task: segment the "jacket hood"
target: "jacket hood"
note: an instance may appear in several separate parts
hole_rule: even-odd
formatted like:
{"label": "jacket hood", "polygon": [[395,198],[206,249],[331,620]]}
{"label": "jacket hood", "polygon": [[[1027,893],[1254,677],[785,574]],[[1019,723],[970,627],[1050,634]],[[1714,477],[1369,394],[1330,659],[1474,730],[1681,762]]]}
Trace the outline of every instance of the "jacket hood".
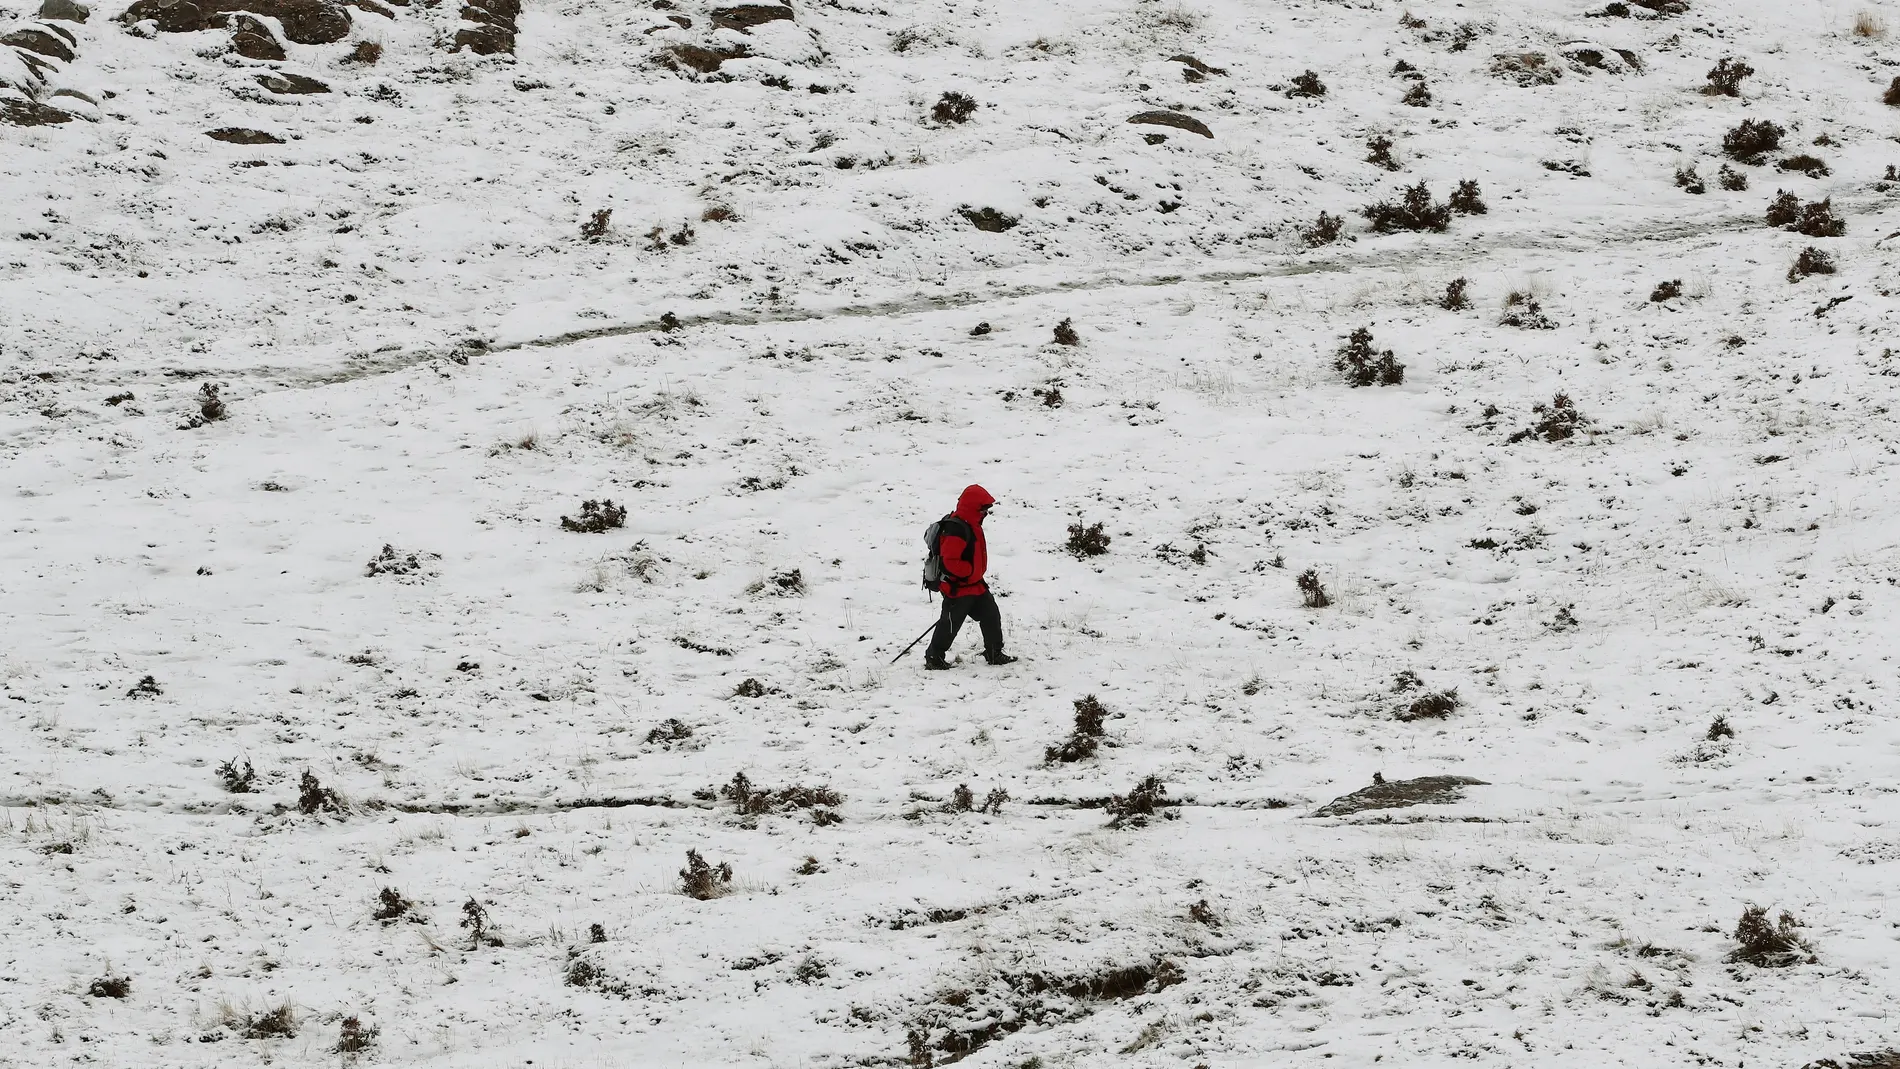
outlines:
{"label": "jacket hood", "polygon": [[995,503],[994,497],[980,485],[972,484],[963,490],[958,500],[956,514],[970,522],[980,522],[982,518],[982,508]]}

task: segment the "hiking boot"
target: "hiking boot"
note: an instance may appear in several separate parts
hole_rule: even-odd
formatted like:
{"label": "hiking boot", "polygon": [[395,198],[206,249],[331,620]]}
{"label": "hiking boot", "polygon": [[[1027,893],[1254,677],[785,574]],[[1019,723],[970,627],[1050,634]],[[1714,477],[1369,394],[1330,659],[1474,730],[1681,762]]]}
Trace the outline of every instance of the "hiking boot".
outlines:
{"label": "hiking boot", "polygon": [[1006,665],[1017,662],[1018,658],[1000,652],[998,653],[985,653],[984,658],[987,664],[994,666]]}
{"label": "hiking boot", "polygon": [[926,657],[924,664],[925,670],[936,671],[947,670],[952,667],[944,658],[932,658]]}

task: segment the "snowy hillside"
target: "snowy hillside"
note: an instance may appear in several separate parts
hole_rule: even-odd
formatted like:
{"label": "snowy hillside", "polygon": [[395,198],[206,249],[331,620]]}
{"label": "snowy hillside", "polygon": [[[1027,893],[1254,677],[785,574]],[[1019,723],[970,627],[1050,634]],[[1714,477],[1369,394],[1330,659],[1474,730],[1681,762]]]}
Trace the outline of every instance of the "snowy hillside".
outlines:
{"label": "snowy hillside", "polygon": [[[0,1066],[1129,1066],[1839,1066],[1900,1044],[1900,724],[1893,711],[1900,561],[1894,248],[1900,229],[1900,8],[1710,1],[1008,3],[413,0],[0,4],[0,1036]],[[893,658],[937,612],[918,586],[922,531],[973,481],[995,493],[990,562],[1017,665],[987,668],[966,635],[952,673]]]}

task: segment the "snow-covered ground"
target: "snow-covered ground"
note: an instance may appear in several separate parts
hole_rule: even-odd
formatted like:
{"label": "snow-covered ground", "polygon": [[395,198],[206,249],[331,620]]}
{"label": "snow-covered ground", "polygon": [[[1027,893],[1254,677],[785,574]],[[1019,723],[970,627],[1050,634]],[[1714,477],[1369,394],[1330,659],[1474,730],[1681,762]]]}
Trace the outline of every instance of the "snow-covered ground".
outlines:
{"label": "snow-covered ground", "polygon": [[[847,1066],[1798,1065],[1899,1044],[1900,735],[1892,709],[1900,556],[1893,307],[1899,111],[1880,102],[1900,63],[1885,10],[1753,0],[1604,18],[1577,3],[940,3],[809,0],[742,31],[701,3],[529,2],[513,56],[450,52],[456,6],[363,4],[348,38],[265,64],[229,54],[231,32],[128,29],[110,3],[70,31],[73,60],[0,67],[0,84],[74,121],[0,129],[0,1065]],[[972,481],[995,493],[990,559],[1017,664],[930,673],[894,655],[935,616],[918,583],[921,532]],[[1359,210],[1423,179],[1436,199],[1475,179],[1489,208],[1436,233],[1373,234]],[[1727,960],[1745,905],[1797,916],[1813,960],[1773,969]],[[1377,777],[1480,779],[1439,804],[1314,815]],[[1348,387],[1334,355],[1357,327],[1406,366],[1400,386]],[[837,803],[748,815],[720,791],[740,772],[761,788],[831,787]],[[1777,190],[1832,203],[1846,234],[1811,238],[1764,224]],[[1113,826],[1101,803],[1155,775],[1178,805],[1142,826]],[[1781,124],[1783,147],[1753,166],[1723,158],[1722,137],[1745,118]],[[1047,762],[1090,694],[1111,714],[1093,757]],[[627,508],[624,528],[576,534],[561,523],[602,498]],[[732,872],[704,901],[682,893],[688,850]],[[1725,55],[1755,67],[1734,98],[1699,91]],[[680,44],[733,54],[707,76],[656,59]],[[1563,441],[1528,435],[1563,393],[1582,419]],[[321,80],[329,93],[276,95],[257,78],[272,68]],[[1125,120],[1156,109],[1195,116],[1213,136]],[[1832,253],[1838,273],[1788,280],[1804,246]],[[1069,554],[1069,527],[1101,523],[1107,554]],[[978,102],[967,123],[929,118],[946,90]],[[1009,794],[998,812],[958,811],[956,788]],[[1342,241],[1306,247],[1321,211],[1346,219]],[[1414,701],[1450,688],[1456,710],[1412,720]],[[1306,608],[1295,578],[1312,568],[1332,604]],[[205,136],[235,126],[283,141],[241,146]],[[198,420],[203,384],[218,384],[226,418]],[[1390,137],[1396,172],[1365,162],[1371,137]],[[0,33],[39,22],[0,0]],[[1310,67],[1326,95],[1287,95]],[[1829,174],[1777,169],[1808,152]],[[367,1049],[337,1052],[351,1016]],[[1472,307],[1439,307],[1457,277]]]}

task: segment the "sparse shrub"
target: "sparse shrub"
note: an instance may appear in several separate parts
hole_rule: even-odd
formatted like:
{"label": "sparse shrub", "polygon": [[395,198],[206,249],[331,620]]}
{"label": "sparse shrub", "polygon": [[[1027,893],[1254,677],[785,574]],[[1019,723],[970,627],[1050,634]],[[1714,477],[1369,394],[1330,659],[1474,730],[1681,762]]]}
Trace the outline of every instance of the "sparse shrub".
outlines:
{"label": "sparse shrub", "polygon": [[130,996],[131,982],[128,977],[119,977],[107,976],[93,980],[88,988],[88,996],[95,998],[105,998],[124,999]]}
{"label": "sparse shrub", "polygon": [[1453,213],[1464,215],[1481,215],[1488,213],[1488,207],[1482,199],[1479,184],[1476,180],[1461,180],[1449,198],[1448,206]]}
{"label": "sparse shrub", "polygon": [[1846,228],[1845,221],[1834,215],[1831,206],[1831,197],[1818,202],[1810,202],[1802,207],[1796,217],[1790,222],[1784,225],[1786,229],[1812,237],[1838,237],[1843,235]]}
{"label": "sparse shrub", "polygon": [[1785,191],[1779,190],[1764,214],[1767,225],[1774,227],[1790,228],[1795,225],[1801,214],[1802,203],[1799,197]]}
{"label": "sparse shrub", "polygon": [[695,848],[687,851],[687,866],[680,871],[682,893],[688,897],[702,901],[714,899],[729,893],[734,874],[729,863],[722,863],[716,867],[709,864]]}
{"label": "sparse shrub", "polygon": [[1415,671],[1411,669],[1404,669],[1396,674],[1392,687],[1393,693],[1405,693],[1412,690],[1422,689],[1424,685],[1422,677]]}
{"label": "sparse shrub", "polygon": [[1569,439],[1588,426],[1589,421],[1576,407],[1567,393],[1559,392],[1554,395],[1550,403],[1533,405],[1533,412],[1540,416],[1531,426],[1514,433],[1506,440],[1513,443],[1533,438],[1548,442],[1556,442]]}
{"label": "sparse shrub", "polygon": [[1461,707],[1462,703],[1455,688],[1451,688],[1420,696],[1395,715],[1398,720],[1408,722],[1429,718],[1444,718]]}
{"label": "sparse shrub", "polygon": [[588,242],[598,242],[605,236],[608,230],[612,213],[612,208],[602,208],[593,212],[589,220],[582,224],[580,230],[581,237]]}
{"label": "sparse shrub", "polygon": [[392,887],[384,887],[379,892],[376,906],[372,912],[372,918],[386,925],[405,919],[420,922],[421,918],[415,911],[415,903],[408,899],[398,890]]}
{"label": "sparse shrub", "polygon": [[1852,32],[1854,36],[1864,38],[1879,38],[1885,36],[1886,28],[1884,22],[1872,12],[1863,10],[1856,14],[1852,26]]}
{"label": "sparse shrub", "polygon": [[1573,630],[1579,626],[1579,622],[1574,613],[1574,605],[1565,605],[1558,608],[1548,625],[1552,631],[1561,633]]}
{"label": "sparse shrub", "polygon": [[1556,328],[1556,323],[1544,314],[1540,302],[1528,292],[1514,291],[1507,295],[1504,313],[1500,320],[1500,324],[1519,328],[1547,330]]}
{"label": "sparse shrub", "polygon": [[246,1014],[236,1020],[235,1024],[239,1033],[246,1039],[282,1038],[286,1039],[295,1037],[299,1023],[290,1002],[286,1001],[277,1006],[261,1013]]}
{"label": "sparse shrub", "polygon": [[1815,274],[1832,274],[1837,271],[1831,255],[1811,246],[1803,249],[1790,269],[1787,277],[1790,282],[1796,282]]}
{"label": "sparse shrub", "polygon": [[795,873],[801,875],[813,875],[823,871],[822,865],[815,856],[808,855],[800,865],[794,869]]}
{"label": "sparse shrub", "polygon": [[959,784],[952,793],[952,797],[945,807],[946,812],[969,812],[974,808],[975,804],[974,794],[966,784]]}
{"label": "sparse shrub", "polygon": [[307,815],[323,812],[344,813],[344,808],[341,798],[334,789],[323,786],[315,775],[309,769],[305,769],[300,776],[298,807],[300,812]]}
{"label": "sparse shrub", "polygon": [[1742,163],[1759,164],[1767,153],[1775,151],[1779,147],[1781,138],[1785,133],[1784,128],[1770,121],[1749,119],[1742,122],[1725,135],[1722,145],[1724,154]]}
{"label": "sparse shrub", "polygon": [[1165,785],[1157,776],[1151,774],[1140,780],[1128,794],[1111,796],[1104,808],[1111,815],[1110,827],[1141,827],[1155,814],[1170,818],[1177,814],[1170,808],[1179,804],[1168,798]]}
{"label": "sparse shrub", "polygon": [[1066,317],[1053,328],[1053,341],[1057,344],[1068,346],[1078,346],[1081,341],[1080,336],[1073,326],[1072,319]]}
{"label": "sparse shrub", "polygon": [[943,93],[933,106],[931,112],[931,118],[937,123],[946,125],[961,124],[972,118],[977,108],[977,103],[972,97],[960,92],[948,91]]}
{"label": "sparse shrub", "polygon": [[224,789],[229,793],[238,794],[255,793],[255,783],[256,775],[250,762],[246,759],[240,770],[235,759],[222,762],[218,767],[217,773]]}
{"label": "sparse shrub", "polygon": [[1315,568],[1309,567],[1296,577],[1296,585],[1301,595],[1304,607],[1311,609],[1323,608],[1332,604],[1332,599],[1325,589]]}
{"label": "sparse shrub", "polygon": [[749,677],[738,684],[735,688],[733,693],[735,697],[752,698],[764,697],[767,693],[767,689],[758,679]]}
{"label": "sparse shrub", "polygon": [[1675,174],[1675,184],[1679,187],[1692,194],[1699,195],[1706,192],[1706,187],[1702,179],[1694,166],[1690,165],[1678,169]]}
{"label": "sparse shrub", "polygon": [[596,962],[585,956],[578,949],[569,948],[569,960],[564,973],[565,982],[569,985],[623,998],[630,998],[633,992],[626,982],[615,978]]}
{"label": "sparse shrub", "polygon": [[1310,227],[1303,228],[1299,231],[1302,242],[1308,247],[1319,247],[1338,240],[1343,230],[1344,218],[1322,211],[1314,225]]}
{"label": "sparse shrub", "polygon": [[1102,523],[1087,525],[1078,522],[1068,525],[1068,536],[1065,549],[1079,560],[1108,553],[1111,540],[1106,534]]}
{"label": "sparse shrub", "polygon": [[1374,231],[1381,233],[1401,231],[1422,231],[1443,232],[1448,228],[1451,215],[1449,206],[1435,202],[1422,179],[1417,185],[1403,189],[1399,203],[1381,201],[1362,209]]}
{"label": "sparse shrub", "polygon": [[1680,280],[1670,280],[1659,283],[1652,292],[1649,298],[1650,303],[1660,303],[1679,298],[1682,294],[1682,284]]}
{"label": "sparse shrub", "polygon": [[161,696],[164,692],[153,676],[149,674],[142,677],[139,682],[127,691],[127,698],[153,698]]}
{"label": "sparse shrub", "polygon": [[601,923],[596,922],[589,924],[589,942],[593,944],[600,944],[607,942],[607,935],[604,927]]}
{"label": "sparse shrub", "polygon": [[1778,170],[1799,172],[1813,178],[1825,177],[1832,172],[1824,161],[1810,154],[1800,154],[1779,160],[1776,166]]}
{"label": "sparse shrub", "polygon": [[1362,327],[1352,332],[1347,341],[1337,352],[1334,367],[1351,387],[1399,385],[1403,382],[1405,366],[1397,361],[1392,350],[1375,350],[1370,329]]}
{"label": "sparse shrub", "polygon": [[793,969],[792,980],[802,984],[810,984],[829,976],[827,963],[814,956],[807,956]]}
{"label": "sparse shrub", "polygon": [[380,1027],[373,1025],[364,1025],[358,1016],[352,1015],[344,1018],[340,1027],[338,1042],[333,1049],[336,1053],[347,1055],[360,1054],[370,1049],[376,1042],[380,1033]]}
{"label": "sparse shrub", "polygon": [[1739,946],[1727,956],[1728,961],[1745,963],[1765,968],[1776,968],[1815,962],[1816,958],[1809,943],[1797,931],[1805,925],[1789,913],[1783,910],[1776,922],[1770,924],[1765,907],[1750,905],[1745,908],[1733,934]]}
{"label": "sparse shrub", "polygon": [[478,949],[483,946],[500,947],[503,941],[493,934],[491,920],[485,907],[472,895],[461,907],[462,917],[458,926],[470,931],[471,949]]}
{"label": "sparse shrub", "polygon": [[1415,107],[1429,107],[1433,101],[1433,97],[1427,85],[1422,79],[1413,83],[1401,97],[1401,103]]}
{"label": "sparse shrub", "polygon": [[588,500],[583,502],[577,519],[564,515],[559,519],[564,530],[585,533],[599,533],[623,527],[627,514],[627,508],[615,505],[611,500]]}
{"label": "sparse shrub", "polygon": [[998,787],[992,789],[987,793],[983,802],[977,809],[977,812],[992,815],[1000,815],[1002,806],[1010,800],[1010,796],[1005,789]]}
{"label": "sparse shrub", "polygon": [[1365,161],[1390,171],[1398,171],[1402,166],[1392,157],[1391,152],[1395,142],[1389,137],[1384,135],[1375,135],[1368,139],[1368,147],[1369,153]]}
{"label": "sparse shrub", "polygon": [[1468,279],[1460,277],[1450,281],[1447,285],[1445,293],[1439,302],[1440,307],[1449,310],[1463,310],[1471,307],[1471,302],[1467,296]]}
{"label": "sparse shrub", "polygon": [[734,803],[739,813],[749,816],[803,809],[841,805],[844,799],[840,793],[827,786],[811,787],[795,785],[775,790],[755,787],[742,770],[736,774],[729,783],[720,788],[718,795]]}
{"label": "sparse shrub", "polygon": [[1206,899],[1204,898],[1189,906],[1188,913],[1189,919],[1210,928],[1217,928],[1221,925],[1218,917]]}
{"label": "sparse shrub", "polygon": [[1882,102],[1889,106],[1900,107],[1900,76],[1896,76],[1882,95]]}
{"label": "sparse shrub", "polygon": [[717,204],[708,207],[702,211],[701,218],[702,222],[726,223],[739,221],[739,216],[730,206]]}
{"label": "sparse shrub", "polygon": [[1718,173],[1718,183],[1722,189],[1729,191],[1744,191],[1749,187],[1746,173],[1737,170],[1724,163]]}
{"label": "sparse shrub", "polygon": [[803,595],[807,590],[802,574],[802,569],[795,568],[787,571],[774,573],[764,581],[762,589],[777,595]]}
{"label": "sparse shrub", "polygon": [[1045,748],[1045,763],[1071,763],[1087,759],[1095,754],[1104,735],[1107,710],[1093,694],[1074,701],[1074,726],[1070,737],[1060,744]]}
{"label": "sparse shrub", "polygon": [[697,236],[694,230],[689,224],[682,224],[679,228],[669,235],[663,226],[655,225],[646,234],[646,248],[652,252],[667,252],[669,246],[684,247],[692,244]]}
{"label": "sparse shrub", "polygon": [[1707,74],[1708,85],[1703,92],[1709,95],[1718,95],[1732,97],[1738,96],[1741,81],[1754,74],[1754,69],[1744,62],[1734,57],[1723,57]]}
{"label": "sparse shrub", "polygon": [[408,576],[420,573],[424,568],[419,553],[399,554],[391,544],[385,544],[378,555],[367,564],[365,574],[370,577],[383,575]]}
{"label": "sparse shrub", "polygon": [[198,399],[202,423],[216,422],[228,417],[226,404],[220,397],[221,384],[206,382],[201,384]]}
{"label": "sparse shrub", "polygon": [[1725,715],[1718,715],[1711,723],[1705,735],[1705,740],[1713,742],[1725,738],[1733,738],[1736,734],[1728,722]]}
{"label": "sparse shrub", "polygon": [[1320,98],[1326,95],[1327,89],[1317,74],[1310,69],[1291,79],[1291,86],[1287,91],[1287,96],[1294,98]]}

